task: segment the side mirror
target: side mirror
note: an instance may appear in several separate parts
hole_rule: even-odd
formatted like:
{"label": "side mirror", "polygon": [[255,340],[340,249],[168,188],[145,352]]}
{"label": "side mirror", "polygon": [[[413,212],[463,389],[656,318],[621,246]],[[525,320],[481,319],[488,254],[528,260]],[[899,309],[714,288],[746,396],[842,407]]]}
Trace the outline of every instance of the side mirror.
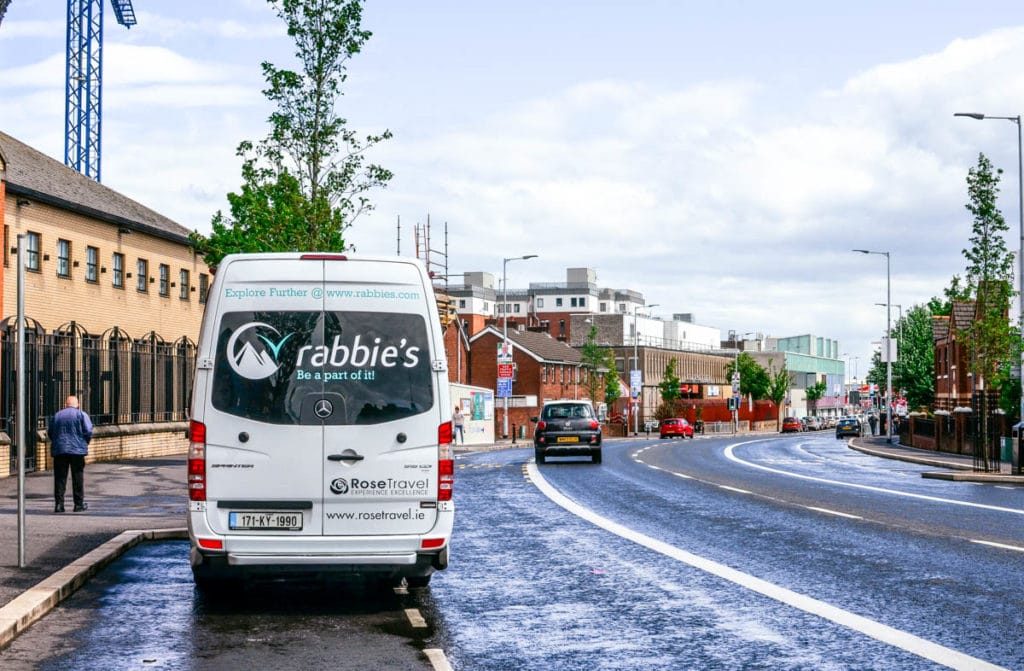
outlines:
{"label": "side mirror", "polygon": [[537,421],[538,423],[538,418],[537,416],[534,416],[530,417],[530,422],[536,423]]}

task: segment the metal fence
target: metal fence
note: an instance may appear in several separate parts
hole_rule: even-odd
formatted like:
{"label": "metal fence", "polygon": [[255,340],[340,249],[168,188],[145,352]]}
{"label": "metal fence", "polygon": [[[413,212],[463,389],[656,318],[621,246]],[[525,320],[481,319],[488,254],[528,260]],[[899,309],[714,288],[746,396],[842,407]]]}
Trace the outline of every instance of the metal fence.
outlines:
{"label": "metal fence", "polygon": [[[155,331],[137,339],[116,326],[99,335],[91,335],[73,321],[47,334],[34,320],[28,319],[25,330],[26,389],[26,470],[35,470],[36,429],[45,428],[50,417],[63,407],[67,395],[79,396],[81,408],[87,412],[96,426],[180,421],[186,419],[195,363],[195,343],[185,336],[169,344]],[[12,439],[11,469],[16,471],[18,454],[16,417],[17,411],[17,319],[9,318],[0,323],[0,429]]]}

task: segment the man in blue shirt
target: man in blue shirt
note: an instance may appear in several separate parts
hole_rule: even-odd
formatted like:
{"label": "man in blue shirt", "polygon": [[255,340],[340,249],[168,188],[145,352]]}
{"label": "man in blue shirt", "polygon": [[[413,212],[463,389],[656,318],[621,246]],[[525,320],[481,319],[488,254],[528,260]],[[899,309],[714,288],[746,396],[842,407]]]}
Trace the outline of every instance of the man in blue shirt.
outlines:
{"label": "man in blue shirt", "polygon": [[87,414],[79,408],[78,398],[74,395],[69,395],[66,400],[65,408],[56,413],[51,419],[48,428],[51,455],[54,460],[54,481],[55,513],[65,513],[64,499],[69,468],[70,469],[73,489],[74,512],[85,511],[88,507],[84,500],[84,464],[93,430],[93,426]]}

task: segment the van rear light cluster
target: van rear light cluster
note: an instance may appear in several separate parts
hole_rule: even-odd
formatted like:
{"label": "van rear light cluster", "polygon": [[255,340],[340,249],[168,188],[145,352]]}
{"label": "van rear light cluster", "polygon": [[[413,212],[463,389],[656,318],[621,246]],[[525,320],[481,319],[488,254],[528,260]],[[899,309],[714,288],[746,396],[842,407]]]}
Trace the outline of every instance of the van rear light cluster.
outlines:
{"label": "van rear light cluster", "polygon": [[595,420],[591,420],[589,427],[592,430],[596,430],[598,429],[600,425],[598,424],[600,423]]}
{"label": "van rear light cluster", "polygon": [[[438,493],[437,497],[438,501],[448,501],[452,500],[453,487],[454,481],[454,458],[453,449],[450,442],[439,444],[438,479]],[[451,422],[446,422],[442,427],[447,426],[449,433],[451,430]]]}
{"label": "van rear light cluster", "polygon": [[189,430],[190,443],[189,447],[187,471],[187,484],[190,501],[206,501],[206,429],[203,423],[191,420]]}
{"label": "van rear light cluster", "polygon": [[451,445],[453,438],[453,426],[451,421],[440,424],[438,430],[438,441],[439,445]]}
{"label": "van rear light cluster", "polygon": [[543,419],[537,422],[537,427],[536,427],[538,431],[543,431],[546,427],[546,423]]}

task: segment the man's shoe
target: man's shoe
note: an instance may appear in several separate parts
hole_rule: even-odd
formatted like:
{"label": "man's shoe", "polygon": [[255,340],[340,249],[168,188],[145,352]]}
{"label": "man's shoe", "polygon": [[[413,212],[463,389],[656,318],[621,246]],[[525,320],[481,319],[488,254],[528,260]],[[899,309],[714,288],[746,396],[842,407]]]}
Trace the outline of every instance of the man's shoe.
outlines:
{"label": "man's shoe", "polygon": [[65,508],[64,504],[56,504],[55,506],[54,513],[63,513],[65,512]]}
{"label": "man's shoe", "polygon": [[88,505],[87,503],[83,503],[80,505],[75,505],[73,511],[76,512],[82,512],[88,509]]}

